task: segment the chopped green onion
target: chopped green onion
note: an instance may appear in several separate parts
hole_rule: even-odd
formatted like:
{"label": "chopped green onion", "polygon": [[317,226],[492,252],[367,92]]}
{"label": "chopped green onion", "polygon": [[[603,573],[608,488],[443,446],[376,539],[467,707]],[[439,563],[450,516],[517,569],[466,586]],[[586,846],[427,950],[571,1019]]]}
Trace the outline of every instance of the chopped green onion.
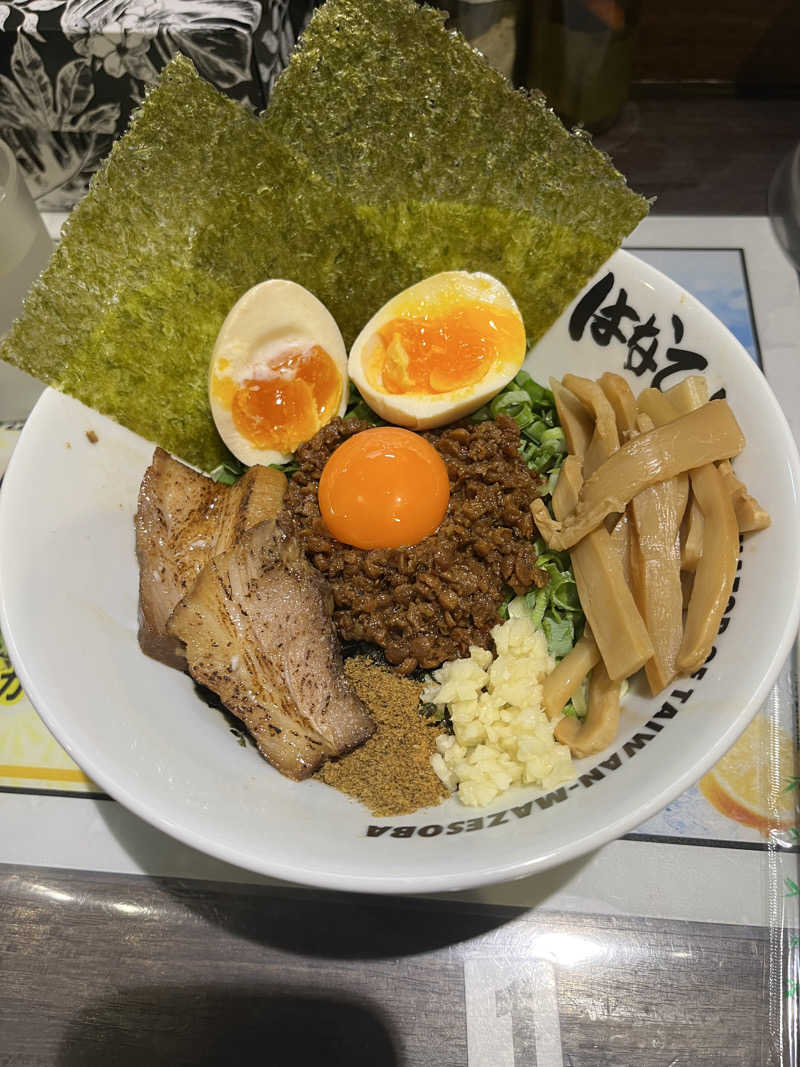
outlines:
{"label": "chopped green onion", "polygon": [[559,660],[566,656],[575,643],[574,628],[572,619],[568,617],[558,619],[552,615],[542,618],[542,628],[547,639],[549,650],[554,659]]}
{"label": "chopped green onion", "polygon": [[541,434],[541,441],[543,444],[551,441],[560,443],[559,445],[564,446],[562,450],[565,451],[565,438],[562,428],[560,426],[547,429]]}
{"label": "chopped green onion", "polygon": [[[521,371],[493,400],[471,416],[471,421],[480,422],[502,415],[513,418],[521,432],[520,452],[526,465],[545,479],[542,496],[547,504],[556,485],[563,459],[567,451],[564,433],[559,423],[552,392],[536,382],[525,371]],[[547,583],[543,588],[531,590],[523,596],[515,597],[509,592],[503,602],[500,612],[501,618],[527,617],[545,633],[551,655],[558,661],[567,654],[583,631],[584,619],[568,552],[550,551],[542,539],[537,539],[534,546],[537,554],[537,567],[547,575]],[[579,699],[568,705],[570,714],[582,715]]]}
{"label": "chopped green onion", "polygon": [[283,464],[270,464],[270,466],[280,471],[288,478],[297,470],[299,469],[299,465],[293,460]]}
{"label": "chopped green onion", "polygon": [[501,414],[506,414],[513,418],[519,413],[516,409],[522,410],[530,407],[530,399],[526,391],[507,388],[496,396],[491,402],[490,407],[491,413],[495,417]]}
{"label": "chopped green onion", "polygon": [[210,475],[213,480],[222,484],[233,485],[249,468],[233,457],[213,469]]}
{"label": "chopped green onion", "polygon": [[531,405],[551,408],[555,406],[554,397],[551,391],[533,380],[531,376],[522,369],[514,379],[515,384],[526,391],[530,399]]}
{"label": "chopped green onion", "polygon": [[385,423],[366,403],[354,384],[350,381],[348,402],[344,418],[353,418],[368,422],[374,425],[381,425]]}
{"label": "chopped green onion", "polygon": [[534,592],[532,591],[526,594],[525,600],[529,607],[532,622],[537,628],[541,625],[548,602],[548,593],[546,589],[541,589]]}

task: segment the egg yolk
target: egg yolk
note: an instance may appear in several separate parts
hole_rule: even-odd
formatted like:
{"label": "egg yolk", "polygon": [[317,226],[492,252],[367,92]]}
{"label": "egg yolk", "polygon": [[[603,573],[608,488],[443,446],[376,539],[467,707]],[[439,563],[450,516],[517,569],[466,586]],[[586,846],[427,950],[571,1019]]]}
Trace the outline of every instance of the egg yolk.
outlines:
{"label": "egg yolk", "polygon": [[516,354],[525,344],[524,328],[518,313],[486,303],[475,302],[451,308],[442,314],[397,317],[378,328],[377,337],[366,372],[373,384],[391,394],[442,394],[477,383],[499,364],[504,362],[506,352]]}
{"label": "egg yolk", "polygon": [[378,427],[355,434],[336,449],[324,467],[319,485],[318,496],[322,518],[330,534],[341,542],[362,549],[406,547],[416,544],[435,531],[444,517],[449,501],[449,478],[444,461],[434,447],[418,434],[395,427]]}
{"label": "egg yolk", "polygon": [[334,360],[318,345],[303,351],[289,351],[270,363],[268,376],[246,379],[236,384],[225,372],[215,373],[212,383],[212,395],[231,410],[235,428],[253,447],[289,453],[313,436],[338,410],[342,392],[342,380]]}

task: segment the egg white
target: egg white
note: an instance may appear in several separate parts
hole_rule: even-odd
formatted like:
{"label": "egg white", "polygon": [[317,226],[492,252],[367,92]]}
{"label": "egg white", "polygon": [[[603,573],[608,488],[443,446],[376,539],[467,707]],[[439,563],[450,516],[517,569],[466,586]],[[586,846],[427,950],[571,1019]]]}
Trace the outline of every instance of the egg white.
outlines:
{"label": "egg white", "polygon": [[209,375],[209,397],[213,419],[223,442],[239,460],[249,466],[288,462],[292,455],[271,449],[260,449],[241,434],[235,426],[231,409],[214,394],[212,383],[222,361],[228,363],[222,373],[238,385],[247,380],[274,377],[270,366],[289,350],[304,350],[317,344],[331,357],[341,378],[341,397],[339,408],[329,416],[345,414],[348,398],[347,353],[339,328],[327,308],[309,291],[297,283],[281,279],[270,279],[249,289],[231,309],[221,327],[212,353]]}
{"label": "egg white", "polygon": [[388,422],[411,429],[421,430],[444,425],[472,413],[499,393],[518,372],[527,353],[524,341],[513,359],[500,368],[492,369],[480,381],[443,393],[429,394],[392,394],[379,389],[368,379],[365,368],[365,354],[381,326],[396,318],[429,312],[435,315],[438,308],[447,306],[457,297],[459,305],[473,301],[493,305],[516,314],[522,325],[522,317],[512,295],[500,281],[485,273],[460,271],[447,271],[426,278],[398,294],[377,311],[360,333],[351,347],[348,363],[349,376],[371,408]]}

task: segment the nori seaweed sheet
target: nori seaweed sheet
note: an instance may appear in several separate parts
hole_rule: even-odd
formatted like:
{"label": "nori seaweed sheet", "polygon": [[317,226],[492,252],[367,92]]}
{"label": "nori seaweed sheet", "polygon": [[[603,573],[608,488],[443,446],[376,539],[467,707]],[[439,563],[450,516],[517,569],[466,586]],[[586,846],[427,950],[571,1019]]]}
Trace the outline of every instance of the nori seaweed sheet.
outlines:
{"label": "nori seaweed sheet", "polygon": [[408,0],[328,0],[312,18],[285,72],[280,76],[263,121],[274,133],[307,157],[313,169],[360,204],[369,205],[377,239],[385,240],[423,275],[437,269],[486,270],[502,278],[521,306],[529,338],[536,339],[647,212],[647,202],[629,189],[608,158],[594,148],[586,134],[567,131],[538,94],[516,91],[458,34],[444,30],[443,13]]}
{"label": "nori seaweed sheet", "polygon": [[444,30],[444,13],[408,0],[329,0],[316,11],[285,70],[279,78],[264,119],[272,130],[312,160],[315,171],[348,189],[357,202],[382,204],[388,201],[445,200],[478,203],[530,212],[566,226],[592,229],[602,243],[629,231],[646,212],[646,203],[630,190],[606,156],[593,147],[587,135],[568,132],[539,94],[514,90],[458,33]]}
{"label": "nori seaweed sheet", "polygon": [[329,0],[314,17],[261,121],[199,79],[190,62],[179,56],[168,66],[70,219],[61,243],[0,350],[0,356],[206,471],[231,458],[213,426],[207,395],[208,362],[219,327],[231,306],[247,288],[269,277],[286,277],[309,288],[333,313],[348,345],[381,303],[420,278],[444,269],[484,270],[502,279],[520,304],[529,338],[537,339],[646,211],[646,202],[628,190],[623,179],[585,137],[566,132],[538,96],[515,93],[459,36],[443,31],[441,14],[407,0]]}
{"label": "nori seaweed sheet", "polygon": [[359,301],[378,306],[409,278],[388,247],[375,247],[368,222],[359,218],[353,205],[315,174],[259,122],[199,78],[189,61],[179,56],[169,66],[94,180],[88,197],[75,209],[51,262],[27,298],[24,310],[0,348],[0,357],[105,414],[199,468],[209,471],[230,457],[211,419],[207,390],[209,359],[220,324],[244,290],[268,277],[285,277],[305,285],[327,305],[350,341],[362,324]]}

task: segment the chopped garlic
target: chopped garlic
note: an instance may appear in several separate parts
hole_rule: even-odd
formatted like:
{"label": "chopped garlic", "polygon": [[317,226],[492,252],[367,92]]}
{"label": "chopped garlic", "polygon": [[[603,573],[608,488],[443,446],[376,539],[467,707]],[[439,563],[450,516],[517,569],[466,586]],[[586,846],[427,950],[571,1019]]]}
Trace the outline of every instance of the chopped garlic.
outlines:
{"label": "chopped garlic", "polygon": [[485,806],[511,786],[525,783],[549,790],[576,777],[568,747],[555,741],[552,726],[542,707],[542,679],[555,667],[542,630],[535,628],[528,617],[511,618],[491,631],[498,656],[474,646],[468,658],[447,662],[433,674],[433,682],[423,691],[422,701],[448,707],[455,735],[437,738],[437,753],[430,759],[434,771],[448,788],[457,790],[458,797],[466,806]]}

